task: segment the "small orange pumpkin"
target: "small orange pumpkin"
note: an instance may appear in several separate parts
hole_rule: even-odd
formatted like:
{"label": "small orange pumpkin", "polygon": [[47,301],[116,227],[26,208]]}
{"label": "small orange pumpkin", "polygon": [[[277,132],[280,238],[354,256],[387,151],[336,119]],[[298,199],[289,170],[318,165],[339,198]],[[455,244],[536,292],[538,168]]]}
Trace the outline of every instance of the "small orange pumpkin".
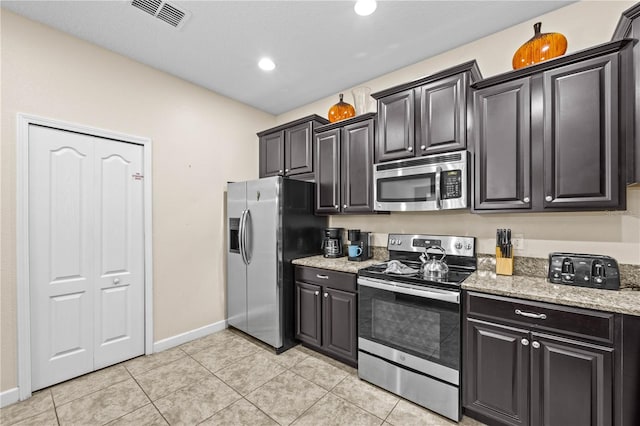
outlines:
{"label": "small orange pumpkin", "polygon": [[541,33],[541,21],[534,25],[534,36],[520,47],[515,53],[512,60],[513,69],[518,69],[562,55],[567,51],[567,40],[565,36],[559,33]]}
{"label": "small orange pumpkin", "polygon": [[355,116],[355,110],[353,106],[343,101],[343,94],[339,94],[339,102],[333,105],[329,110],[328,115],[328,119],[331,123],[349,118]]}

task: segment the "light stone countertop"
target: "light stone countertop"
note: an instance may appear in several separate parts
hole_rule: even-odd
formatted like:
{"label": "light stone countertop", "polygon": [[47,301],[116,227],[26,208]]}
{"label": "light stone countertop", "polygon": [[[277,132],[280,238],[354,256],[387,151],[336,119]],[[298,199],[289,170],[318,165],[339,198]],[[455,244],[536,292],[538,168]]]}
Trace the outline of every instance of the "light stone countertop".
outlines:
{"label": "light stone countertop", "polygon": [[573,286],[548,283],[546,278],[523,276],[507,276],[497,275],[493,271],[479,270],[466,279],[462,284],[463,289],[536,301],[548,302],[558,304],[640,316],[640,291],[628,289],[618,290],[604,290]]}
{"label": "light stone countertop", "polygon": [[[466,279],[462,284],[462,289],[529,300],[538,301],[585,308],[640,316],[640,291],[629,289],[617,290],[603,290],[549,283],[545,278],[520,275],[506,276],[496,275],[494,271],[480,269]],[[386,259],[372,259],[360,262],[349,261],[347,257],[335,258],[326,258],[320,255],[293,260],[293,264],[356,274],[359,269],[385,261]]]}
{"label": "light stone countertop", "polygon": [[350,273],[357,273],[359,269],[383,262],[386,260],[373,258],[365,261],[349,261],[347,256],[336,258],[326,258],[320,255],[309,257],[296,259],[292,261],[293,264],[298,265],[319,268]]}

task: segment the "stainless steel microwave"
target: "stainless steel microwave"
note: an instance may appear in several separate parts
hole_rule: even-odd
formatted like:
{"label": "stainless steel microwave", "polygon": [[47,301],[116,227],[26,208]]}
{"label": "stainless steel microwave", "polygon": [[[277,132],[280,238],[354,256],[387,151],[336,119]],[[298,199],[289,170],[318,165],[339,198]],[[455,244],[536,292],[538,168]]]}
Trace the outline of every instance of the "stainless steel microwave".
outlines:
{"label": "stainless steel microwave", "polygon": [[374,209],[381,211],[426,211],[467,208],[469,204],[467,163],[468,165],[468,151],[458,151],[409,159],[374,164],[374,196],[375,200]]}

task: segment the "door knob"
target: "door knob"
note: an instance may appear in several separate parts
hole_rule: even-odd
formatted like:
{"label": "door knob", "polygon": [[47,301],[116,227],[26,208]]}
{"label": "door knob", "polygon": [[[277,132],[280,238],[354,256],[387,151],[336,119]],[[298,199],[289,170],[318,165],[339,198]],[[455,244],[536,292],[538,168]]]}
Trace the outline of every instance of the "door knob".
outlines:
{"label": "door knob", "polygon": [[288,173],[289,171],[289,169],[285,169],[285,173]]}
{"label": "door knob", "polygon": [[114,278],[113,283],[115,285],[119,284],[120,283],[120,279],[118,278]]}
{"label": "door knob", "polygon": [[347,208],[347,204],[344,204],[343,207],[344,208],[346,209]]}
{"label": "door knob", "polygon": [[412,150],[413,152],[413,147],[409,146],[407,149],[407,151],[411,152]]}
{"label": "door knob", "polygon": [[547,202],[551,202],[553,199],[553,197],[549,195],[545,197],[545,199]]}
{"label": "door knob", "polygon": [[337,204],[335,205],[334,206],[336,210],[340,208],[339,207]]}
{"label": "door knob", "polygon": [[523,202],[528,203],[529,203],[530,199],[529,197],[524,197]]}
{"label": "door knob", "polygon": [[316,296],[320,295],[319,294],[319,291],[315,291],[314,294]]}
{"label": "door knob", "polygon": [[529,341],[525,338],[521,339],[521,342],[523,346],[525,346],[529,345]]}
{"label": "door knob", "polygon": [[326,291],[323,296],[326,298],[328,297],[328,293]]}
{"label": "door knob", "polygon": [[532,343],[532,347],[536,349],[540,348],[540,343],[536,341],[535,341],[533,342]]}
{"label": "door knob", "polygon": [[421,145],[421,149],[424,150],[426,150],[426,146],[425,145]]}

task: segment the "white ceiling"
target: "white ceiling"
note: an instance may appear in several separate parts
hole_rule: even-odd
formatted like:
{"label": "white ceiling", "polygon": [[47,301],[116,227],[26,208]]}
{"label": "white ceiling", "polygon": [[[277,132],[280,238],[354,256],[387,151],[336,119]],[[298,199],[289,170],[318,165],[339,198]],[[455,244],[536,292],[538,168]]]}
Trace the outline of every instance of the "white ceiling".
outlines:
{"label": "white ceiling", "polygon": [[[3,1],[2,7],[43,23],[272,114],[279,114],[357,85],[363,82],[564,6],[571,1],[378,1],[378,8],[373,15],[366,17],[357,16],[353,10],[354,1],[168,1],[192,13],[180,30],[130,5],[132,1]],[[256,66],[261,56],[271,56],[277,65],[276,70],[266,73]]]}

